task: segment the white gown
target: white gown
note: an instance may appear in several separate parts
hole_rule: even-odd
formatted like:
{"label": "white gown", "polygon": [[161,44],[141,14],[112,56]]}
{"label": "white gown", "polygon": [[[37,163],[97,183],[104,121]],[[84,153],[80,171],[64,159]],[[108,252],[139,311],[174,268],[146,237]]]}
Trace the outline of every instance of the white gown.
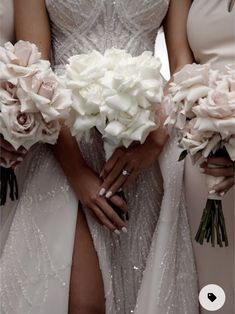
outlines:
{"label": "white gown", "polygon": [[[133,314],[151,244],[153,242],[139,297],[138,307],[145,310],[137,313],[146,313],[197,314],[197,281],[193,258],[192,248],[183,197],[182,184],[183,166],[176,162],[178,153],[175,143],[171,142],[166,146],[161,159],[161,170],[165,180],[163,197],[162,177],[158,162],[141,174],[134,184],[125,190],[129,209],[128,234],[123,234],[119,237],[105,230],[87,214],[87,219],[99,260],[104,282],[107,314]],[[78,202],[63,173],[48,146],[38,145],[32,149],[27,158],[25,169],[27,173],[24,183],[23,189],[0,261],[1,271],[1,313],[34,314],[65,314],[68,310],[69,285]],[[145,50],[153,50],[156,33],[167,11],[169,0],[47,0],[46,3],[51,23],[52,33],[52,42],[55,68],[63,68],[68,57],[74,54],[81,53],[96,49],[102,52],[110,47],[124,48],[134,55],[139,54]],[[94,129],[92,144],[80,143],[81,151],[89,166],[98,173],[104,163],[104,152],[101,138]],[[151,307],[149,309],[146,294],[149,294]]]}
{"label": "white gown", "polygon": [[[189,42],[195,58],[198,63],[206,63],[210,62],[215,69],[223,70],[225,65],[231,63],[235,64],[235,6],[231,12],[228,12],[228,5],[230,1],[212,0],[194,0],[188,18],[188,34]],[[235,213],[235,192],[234,187],[223,197],[223,209],[226,222],[229,241],[229,247],[218,248],[220,247],[211,248],[211,245],[206,243],[202,246],[195,241],[193,241],[199,280],[199,289],[208,284],[218,284],[224,289],[226,296],[226,302],[223,308],[215,313],[228,314],[235,313]],[[207,188],[205,182],[205,176],[199,172],[198,167],[192,166],[191,161],[188,157],[186,161],[185,174],[186,198],[189,217],[192,234],[193,240],[201,219],[202,211],[206,203],[207,195]],[[202,314],[208,312],[205,310],[201,309]]]}

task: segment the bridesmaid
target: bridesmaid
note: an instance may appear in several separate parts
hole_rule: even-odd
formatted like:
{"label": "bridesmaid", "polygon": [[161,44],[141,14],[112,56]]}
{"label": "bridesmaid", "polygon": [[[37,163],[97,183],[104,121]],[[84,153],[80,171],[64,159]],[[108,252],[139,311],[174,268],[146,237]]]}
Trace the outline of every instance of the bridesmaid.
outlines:
{"label": "bridesmaid", "polygon": [[[232,163],[228,160],[221,158],[212,158],[208,159],[208,164],[203,165],[200,172],[198,168],[192,165],[188,157],[185,167],[185,182],[188,211],[193,239],[198,229],[203,207],[206,203],[207,195],[204,173],[216,176],[226,176],[226,180],[212,189],[222,196],[223,208],[227,227],[229,242],[229,247],[217,248],[212,248],[211,245],[206,243],[202,247],[194,240],[194,249],[199,277],[199,284],[200,288],[209,284],[217,284],[224,289],[226,296],[226,302],[223,308],[216,313],[230,314],[235,312],[234,303],[234,285],[235,275],[234,252],[235,238],[234,227],[235,223],[234,216],[234,172]],[[214,69],[223,70],[226,65],[230,63],[235,64],[235,13],[234,0],[194,0],[191,7],[188,18],[187,30],[189,42],[195,61],[202,64],[210,62]],[[213,170],[208,168],[209,163],[219,165],[223,168]],[[201,313],[207,313],[203,308]]]}
{"label": "bridesmaid", "polygon": [[[174,33],[167,23],[165,26],[165,33],[170,65],[171,73],[174,73],[175,67],[175,51],[179,52],[177,57],[181,59],[181,66],[189,63],[196,62],[201,64],[211,62],[215,69],[223,69],[226,64],[235,63],[235,0],[194,0],[193,2],[190,0],[187,3],[191,7],[189,11],[185,10],[177,20],[177,15],[169,17],[170,13],[167,15],[172,24],[175,18]],[[187,204],[191,230],[191,236],[193,243],[197,269],[199,280],[199,290],[206,285],[211,284],[218,284],[224,289],[226,296],[226,302],[222,309],[216,313],[230,314],[235,313],[234,302],[234,282],[235,278],[234,249],[234,222],[234,171],[230,160],[219,158],[208,159],[208,163],[215,164],[222,166],[220,169],[213,170],[205,165],[200,171],[206,173],[216,176],[225,176],[226,178],[223,183],[214,187],[215,191],[222,195],[226,194],[223,198],[223,205],[228,231],[229,241],[230,243],[228,248],[211,248],[210,244],[199,245],[194,239],[206,201],[207,197],[204,174],[201,173],[197,167],[192,165],[190,159],[187,157],[184,174],[184,182],[186,193]],[[135,314],[148,313],[146,314],[164,313],[161,309],[161,301],[158,297],[158,292],[161,285],[158,279],[158,268],[159,260],[158,243],[159,237],[157,228],[153,237],[152,245],[138,298]],[[178,308],[169,313],[192,313],[186,310],[180,312]],[[186,302],[190,291],[188,288],[188,292],[181,296]],[[170,12],[172,7],[177,6],[176,1],[171,1],[169,12]],[[177,290],[180,285],[167,284]],[[201,313],[206,313],[208,312],[201,308]],[[178,189],[176,186],[171,198]],[[173,179],[172,172],[170,176],[169,181]],[[188,44],[184,41],[188,38]],[[167,222],[166,216],[164,216],[165,221]],[[162,159],[165,155],[163,151]],[[168,283],[172,282],[164,280]],[[184,3],[186,8],[186,1]],[[187,34],[186,38],[183,36]],[[169,219],[170,213],[167,218]]]}
{"label": "bridesmaid", "polygon": [[[13,7],[13,0],[0,0],[0,46],[4,45],[8,41],[14,42],[15,38],[14,33],[14,25],[13,18],[14,20]],[[15,210],[17,203],[14,203],[10,200],[8,200],[5,206],[1,207],[0,216],[0,257],[9,232],[10,227],[14,216]],[[0,159],[0,165],[5,166],[9,164],[14,167],[22,161],[26,154],[26,152],[20,147],[17,152],[9,143],[5,141],[0,134],[0,152],[1,150]],[[20,183],[21,179],[25,177],[25,172],[27,171],[26,162],[23,162],[16,170],[20,191],[21,194],[21,187],[24,185]]]}

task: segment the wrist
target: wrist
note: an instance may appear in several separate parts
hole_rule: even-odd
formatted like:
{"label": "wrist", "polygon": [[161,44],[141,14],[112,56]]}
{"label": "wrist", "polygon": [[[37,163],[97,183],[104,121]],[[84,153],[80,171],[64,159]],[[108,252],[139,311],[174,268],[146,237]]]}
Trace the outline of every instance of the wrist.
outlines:
{"label": "wrist", "polygon": [[163,148],[168,139],[168,135],[165,129],[159,129],[155,131],[150,133],[146,141],[146,143],[147,143],[153,147],[155,149],[160,152]]}

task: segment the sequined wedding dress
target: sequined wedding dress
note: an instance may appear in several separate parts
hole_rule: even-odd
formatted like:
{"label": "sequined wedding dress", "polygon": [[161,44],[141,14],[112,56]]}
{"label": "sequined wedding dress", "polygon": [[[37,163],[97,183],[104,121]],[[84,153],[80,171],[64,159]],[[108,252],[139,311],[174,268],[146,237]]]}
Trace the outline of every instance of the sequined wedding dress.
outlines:
{"label": "sequined wedding dress", "polygon": [[[197,289],[193,257],[182,191],[182,177],[183,167],[176,163],[178,153],[174,143],[169,143],[165,149],[161,161],[161,168],[165,181],[164,188],[165,192],[162,200],[163,190],[161,172],[158,162],[140,175],[133,185],[126,189],[125,193],[129,209],[128,233],[118,236],[105,230],[87,214],[87,219],[99,260],[104,282],[107,314],[121,314],[134,313],[137,295],[141,286],[138,305],[141,314],[146,313],[197,314]],[[27,163],[28,171],[23,190],[1,258],[1,313],[34,314],[66,314],[68,309],[69,284],[78,202],[48,146],[37,146],[29,154]],[[146,50],[153,50],[156,33],[167,11],[169,0],[47,0],[46,4],[51,22],[53,51],[55,69],[62,70],[69,56],[79,53],[85,53],[93,49],[101,51],[111,47],[124,48],[135,56]],[[104,163],[104,154],[101,136],[94,131],[92,144],[80,143],[82,153],[89,166],[98,173]],[[150,294],[150,310],[145,294]],[[148,257],[147,268],[144,275],[145,281],[141,284]],[[148,258],[152,237],[153,241],[150,257]],[[148,285],[149,275],[152,279]]]}

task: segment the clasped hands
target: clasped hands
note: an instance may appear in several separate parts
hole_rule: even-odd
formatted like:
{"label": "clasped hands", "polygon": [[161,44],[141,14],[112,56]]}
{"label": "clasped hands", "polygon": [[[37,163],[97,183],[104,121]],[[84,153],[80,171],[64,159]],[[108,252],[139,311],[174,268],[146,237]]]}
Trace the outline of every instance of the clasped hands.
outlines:
{"label": "clasped hands", "polygon": [[22,162],[24,158],[27,153],[27,151],[25,148],[21,147],[17,150],[15,150],[13,146],[8,142],[5,140],[4,139],[2,135],[0,135],[0,153],[1,151],[0,158],[0,165],[7,168],[11,167],[14,168],[21,162]]}
{"label": "clasped hands", "polygon": [[[214,186],[212,190],[209,192],[212,194],[216,193],[221,196],[224,196],[228,191],[235,183],[235,163],[231,161],[228,157],[210,157],[200,165],[201,168],[201,172],[210,175],[217,177],[225,177],[225,179],[220,183]],[[217,167],[211,167],[211,165],[215,166]]]}

